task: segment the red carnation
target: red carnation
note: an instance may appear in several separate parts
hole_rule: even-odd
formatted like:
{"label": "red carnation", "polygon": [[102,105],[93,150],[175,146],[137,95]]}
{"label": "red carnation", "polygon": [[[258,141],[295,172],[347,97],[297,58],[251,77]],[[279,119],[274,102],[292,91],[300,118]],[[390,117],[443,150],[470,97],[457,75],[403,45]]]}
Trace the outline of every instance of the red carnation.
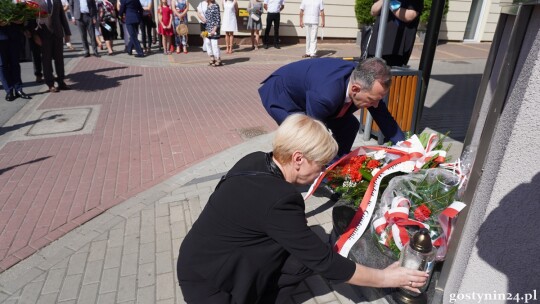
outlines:
{"label": "red carnation", "polygon": [[368,164],[367,162],[367,167],[368,169],[372,169],[376,168],[380,166],[380,162],[376,160],[372,159],[373,160],[369,160]]}
{"label": "red carnation", "polygon": [[423,222],[430,218],[431,213],[430,209],[424,204],[421,204],[414,212],[414,216],[417,220]]}

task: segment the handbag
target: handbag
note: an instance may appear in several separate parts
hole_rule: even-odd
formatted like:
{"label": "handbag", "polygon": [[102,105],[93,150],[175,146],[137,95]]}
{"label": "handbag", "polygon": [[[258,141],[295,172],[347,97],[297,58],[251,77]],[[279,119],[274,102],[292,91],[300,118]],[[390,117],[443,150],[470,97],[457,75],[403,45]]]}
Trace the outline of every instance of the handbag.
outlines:
{"label": "handbag", "polygon": [[176,31],[179,36],[184,36],[188,34],[188,28],[186,24],[180,24],[176,27]]}
{"label": "handbag", "polygon": [[260,18],[257,14],[253,13],[251,13],[250,16],[253,21],[259,21],[260,19]]}

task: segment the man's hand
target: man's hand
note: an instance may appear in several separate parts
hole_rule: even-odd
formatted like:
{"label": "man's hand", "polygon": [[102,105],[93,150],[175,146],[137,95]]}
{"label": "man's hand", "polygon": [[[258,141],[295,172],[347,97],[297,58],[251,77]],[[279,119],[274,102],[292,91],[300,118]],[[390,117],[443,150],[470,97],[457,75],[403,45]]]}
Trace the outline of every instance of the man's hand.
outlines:
{"label": "man's hand", "polygon": [[71,19],[72,24],[77,25],[77,22],[75,18],[73,16]]}
{"label": "man's hand", "polygon": [[98,23],[97,22],[96,18],[92,18],[92,23],[94,24]]}

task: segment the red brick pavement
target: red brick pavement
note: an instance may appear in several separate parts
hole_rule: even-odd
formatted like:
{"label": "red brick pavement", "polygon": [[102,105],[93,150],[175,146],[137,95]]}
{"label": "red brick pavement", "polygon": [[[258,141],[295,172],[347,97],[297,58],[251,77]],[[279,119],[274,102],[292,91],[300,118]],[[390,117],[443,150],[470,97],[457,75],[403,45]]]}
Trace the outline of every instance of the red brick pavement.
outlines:
{"label": "red brick pavement", "polygon": [[277,127],[261,106],[257,91],[258,83],[278,66],[274,65],[207,67],[147,67],[123,66],[103,60],[92,58],[78,62],[70,74],[69,82],[75,90],[49,95],[40,106],[40,110],[100,105],[100,112],[94,131],[90,134],[9,142],[0,151],[0,258],[0,273],[7,269],[64,234],[107,209],[167,179],[193,164],[243,141],[237,129],[246,128],[260,128],[270,132]]}

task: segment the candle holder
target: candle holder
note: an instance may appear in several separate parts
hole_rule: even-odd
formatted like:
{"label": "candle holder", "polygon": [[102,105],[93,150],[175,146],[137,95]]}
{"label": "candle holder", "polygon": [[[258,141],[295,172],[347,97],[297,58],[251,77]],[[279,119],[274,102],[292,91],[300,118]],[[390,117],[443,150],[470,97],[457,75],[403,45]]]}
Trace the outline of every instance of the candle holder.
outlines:
{"label": "candle holder", "polygon": [[400,256],[400,265],[403,267],[427,272],[429,275],[427,282],[423,286],[419,287],[420,293],[418,293],[402,288],[400,288],[392,294],[393,299],[398,303],[403,304],[427,304],[427,297],[425,293],[431,277],[431,273],[435,264],[435,260],[437,251],[435,247],[433,247],[428,229],[422,228],[415,233],[410,240],[404,247]]}

